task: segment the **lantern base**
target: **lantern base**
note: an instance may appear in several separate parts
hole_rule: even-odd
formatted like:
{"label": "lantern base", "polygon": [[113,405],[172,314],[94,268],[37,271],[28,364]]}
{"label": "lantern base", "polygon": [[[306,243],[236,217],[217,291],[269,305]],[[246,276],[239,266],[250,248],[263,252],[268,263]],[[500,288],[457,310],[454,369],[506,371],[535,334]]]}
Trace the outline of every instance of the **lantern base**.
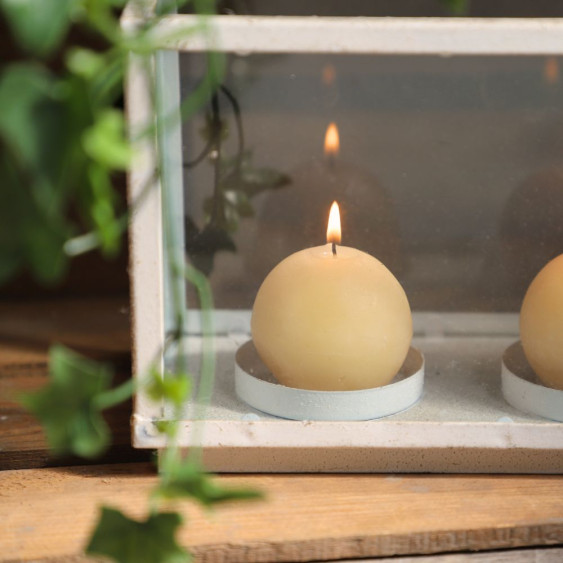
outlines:
{"label": "lantern base", "polygon": [[547,387],[539,379],[527,361],[520,340],[506,349],[503,355],[501,376],[503,396],[508,403],[519,410],[530,414],[534,414],[552,420],[563,422],[563,391]]}
{"label": "lantern base", "polygon": [[260,359],[252,341],[248,341],[238,348],[235,358],[235,387],[238,397],[257,410],[286,419],[299,420],[337,421],[368,420],[389,416],[405,410],[414,405],[422,397],[424,378],[424,359],[422,353],[413,347],[410,348],[403,366],[390,384],[381,387],[350,391],[316,391],[293,388],[279,384]]}

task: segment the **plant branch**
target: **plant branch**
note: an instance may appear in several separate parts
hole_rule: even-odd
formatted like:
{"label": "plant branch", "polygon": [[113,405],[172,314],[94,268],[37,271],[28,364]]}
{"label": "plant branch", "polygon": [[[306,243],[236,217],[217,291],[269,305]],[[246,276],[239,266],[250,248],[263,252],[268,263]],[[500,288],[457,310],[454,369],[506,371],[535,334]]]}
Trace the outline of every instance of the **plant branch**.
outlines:
{"label": "plant branch", "polygon": [[213,136],[215,139],[214,149],[215,153],[214,158],[214,176],[213,199],[213,207],[211,217],[211,223],[221,222],[224,217],[224,206],[220,191],[221,159],[221,133],[222,127],[220,115],[219,100],[217,93],[215,93],[212,98],[211,104],[212,108],[212,124]]}
{"label": "plant branch", "polygon": [[202,428],[198,422],[202,421],[213,390],[216,361],[213,344],[213,300],[211,287],[205,275],[190,264],[186,263],[184,271],[185,278],[196,288],[200,302],[202,329],[202,360],[199,384],[196,400],[194,435],[190,452],[190,458],[194,461],[201,461],[201,448],[200,448]]}
{"label": "plant branch", "polygon": [[238,142],[238,147],[235,172],[239,173],[245,148],[245,144],[241,110],[238,101],[232,93],[222,84],[221,90],[229,100],[233,108],[237,128]]}
{"label": "plant branch", "polygon": [[[67,255],[73,257],[86,253],[100,247],[101,241],[98,231],[90,231],[67,240],[64,244],[64,250]],[[140,193],[123,214],[116,219],[117,224],[120,232],[125,233],[129,224],[130,219],[135,212],[143,203],[145,199],[153,188],[159,174],[156,168],[147,180]]]}
{"label": "plant branch", "polygon": [[183,165],[184,168],[192,168],[196,166],[204,160],[208,156],[212,149],[214,145],[215,141],[215,136],[211,136],[206,143],[206,144],[200,153],[196,158],[191,161],[185,162]]}
{"label": "plant branch", "polygon": [[133,394],[135,390],[135,383],[133,379],[129,379],[119,386],[104,392],[97,396],[94,400],[95,405],[102,410],[108,409],[121,403],[129,399]]}

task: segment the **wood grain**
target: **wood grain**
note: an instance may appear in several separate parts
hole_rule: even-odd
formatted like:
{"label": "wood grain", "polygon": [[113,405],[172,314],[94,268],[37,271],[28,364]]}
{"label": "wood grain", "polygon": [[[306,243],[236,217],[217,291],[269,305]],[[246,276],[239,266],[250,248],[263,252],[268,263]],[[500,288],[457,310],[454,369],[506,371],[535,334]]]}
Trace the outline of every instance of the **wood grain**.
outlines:
{"label": "wood grain", "polygon": [[[180,533],[180,541],[191,549],[199,561],[207,563],[328,560],[366,557],[438,553],[563,544],[563,479],[555,476],[529,476],[349,475],[243,475],[220,477],[225,485],[250,485],[266,492],[267,500],[226,505],[210,515],[186,503],[177,506],[189,523]],[[95,521],[99,504],[104,503],[118,507],[134,517],[146,515],[148,493],[156,481],[153,467],[147,464],[124,465],[9,471],[0,474],[1,514],[0,543],[4,560],[72,557],[80,554]]]}
{"label": "wood grain", "polygon": [[[0,302],[0,343],[8,345],[19,345],[25,354],[35,351],[37,362],[41,351],[45,352],[50,344],[59,342],[94,357],[121,360],[130,356],[130,339],[128,299],[126,295],[120,297],[88,299],[66,299],[6,302]],[[15,354],[8,358],[3,351],[0,362],[2,366],[9,364],[9,360],[16,364],[26,363]]]}
{"label": "wood grain", "polygon": [[369,559],[363,560],[363,563],[475,563],[561,563],[563,560],[563,549],[558,548],[542,549],[514,549],[494,552],[490,551],[482,553],[462,553],[427,556],[399,557],[376,559],[378,560]]}
{"label": "wood grain", "polygon": [[[6,303],[0,302],[0,469],[13,469],[88,463],[77,458],[54,459],[49,454],[39,422],[19,405],[17,398],[19,393],[37,389],[47,383],[48,347],[55,342],[59,342],[98,360],[111,362],[116,371],[115,378],[116,385],[130,376],[129,325],[126,301],[122,298],[105,298],[92,300],[76,299]],[[151,452],[132,449],[130,431],[131,402],[127,402],[113,409],[108,410],[105,416],[112,432],[113,442],[107,453],[95,463],[150,460]]]}
{"label": "wood grain", "polygon": [[[563,548],[553,547],[542,548],[513,549],[493,551],[438,554],[426,556],[386,557],[374,559],[372,558],[359,560],[363,563],[561,563],[563,559]],[[88,557],[84,555],[76,556],[34,559],[33,563],[92,563],[98,561],[102,563],[108,563],[106,558]],[[357,560],[341,560],[341,563],[353,563]],[[14,563],[5,561],[4,563]]]}

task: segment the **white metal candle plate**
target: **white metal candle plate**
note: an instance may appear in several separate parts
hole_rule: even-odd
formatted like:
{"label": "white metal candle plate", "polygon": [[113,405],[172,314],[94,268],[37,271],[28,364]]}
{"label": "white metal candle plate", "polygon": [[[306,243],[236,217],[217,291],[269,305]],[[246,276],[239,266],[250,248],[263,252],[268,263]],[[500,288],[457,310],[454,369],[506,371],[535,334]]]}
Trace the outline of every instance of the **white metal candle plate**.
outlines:
{"label": "white metal candle plate", "polygon": [[[215,337],[217,364],[214,391],[208,406],[190,403],[182,415],[178,439],[183,446],[203,445],[206,464],[212,471],[336,472],[455,472],[563,473],[563,424],[523,412],[507,403],[502,395],[500,374],[502,353],[515,339],[517,332],[517,315],[457,314],[415,313],[413,317],[415,336],[413,344],[425,354],[424,395],[409,409],[384,418],[364,421],[342,421],[287,420],[256,410],[238,398],[235,389],[235,353],[250,335],[239,330],[249,326],[250,313],[217,313],[215,322],[231,333]],[[162,448],[166,440],[156,429],[157,420],[170,418],[173,414],[153,404],[151,412],[134,416],[134,443],[137,447]],[[199,373],[202,339],[194,334],[186,340],[189,368],[192,373]],[[196,315],[190,328],[197,333],[199,328]]]}
{"label": "white metal candle plate", "polygon": [[556,421],[563,422],[563,391],[546,387],[537,377],[526,359],[521,343],[517,341],[504,352],[502,366],[502,388],[503,394],[508,403],[521,411]]}
{"label": "white metal candle plate", "polygon": [[248,341],[237,350],[235,358],[235,387],[238,397],[254,408],[279,417],[296,420],[323,420],[327,421],[368,420],[385,417],[406,410],[419,400],[423,392],[424,374],[424,359],[419,351],[411,347],[400,371],[391,383],[382,387],[353,391],[314,391],[292,388],[279,384],[260,359],[252,341]]}

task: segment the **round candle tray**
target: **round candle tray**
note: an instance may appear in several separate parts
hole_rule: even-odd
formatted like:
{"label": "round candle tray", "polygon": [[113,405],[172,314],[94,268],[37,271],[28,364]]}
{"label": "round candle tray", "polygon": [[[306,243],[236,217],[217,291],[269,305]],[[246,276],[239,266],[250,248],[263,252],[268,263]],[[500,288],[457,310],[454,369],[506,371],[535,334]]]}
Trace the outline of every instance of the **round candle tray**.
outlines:
{"label": "round candle tray", "polygon": [[394,414],[407,409],[416,403],[422,395],[424,379],[424,359],[422,353],[413,347],[410,348],[403,366],[390,384],[381,387],[351,391],[316,391],[292,388],[279,384],[260,359],[252,341],[248,341],[238,348],[235,359],[235,387],[238,397],[257,410],[279,417],[294,420],[343,421],[376,419]]}
{"label": "round candle tray", "polygon": [[503,355],[501,376],[503,396],[508,403],[521,411],[557,421],[563,421],[563,391],[546,387],[539,379],[530,366],[526,358],[520,340],[506,349]]}

